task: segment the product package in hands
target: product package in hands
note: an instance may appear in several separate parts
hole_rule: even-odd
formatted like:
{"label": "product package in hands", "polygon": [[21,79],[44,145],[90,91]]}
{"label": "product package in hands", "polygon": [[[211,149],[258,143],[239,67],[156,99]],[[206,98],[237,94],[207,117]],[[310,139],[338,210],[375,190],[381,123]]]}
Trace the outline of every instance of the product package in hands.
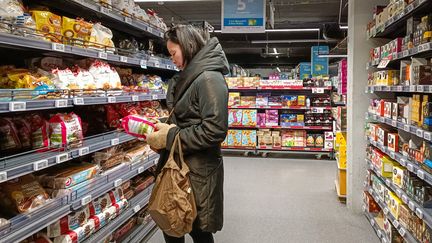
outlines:
{"label": "product package in hands", "polygon": [[141,138],[145,140],[149,134],[153,133],[156,130],[155,121],[151,119],[137,115],[131,115],[124,117],[122,120],[122,126],[128,134],[132,135],[136,137]]}

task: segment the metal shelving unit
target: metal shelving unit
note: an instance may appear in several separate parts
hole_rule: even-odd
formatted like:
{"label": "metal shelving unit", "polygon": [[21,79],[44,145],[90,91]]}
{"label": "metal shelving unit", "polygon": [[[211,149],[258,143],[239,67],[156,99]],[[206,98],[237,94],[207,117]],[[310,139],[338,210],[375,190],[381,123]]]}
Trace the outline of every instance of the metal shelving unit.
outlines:
{"label": "metal shelving unit", "polygon": [[382,92],[390,92],[394,93],[394,92],[415,93],[428,93],[432,92],[432,85],[416,85],[404,86],[400,85],[398,86],[368,86],[365,88],[365,92],[367,93]]}
{"label": "metal shelving unit", "polygon": [[283,129],[302,130],[332,130],[332,127],[328,126],[236,126],[232,125],[228,127],[231,128],[236,129],[234,128],[243,129],[248,129],[246,128],[253,129]]}
{"label": "metal shelving unit", "polygon": [[376,221],[374,216],[368,212],[365,211],[364,213],[369,222],[380,240],[381,240],[382,243],[391,243],[388,239],[386,235],[383,231],[383,229],[381,229]]}
{"label": "metal shelving unit", "polygon": [[313,94],[317,94],[324,93],[324,91],[327,91],[332,90],[333,87],[329,86],[321,87],[313,87],[293,86],[259,86],[257,87],[231,87],[230,86],[229,91],[260,91],[264,90],[273,91],[285,91],[289,90],[296,91],[312,91]]}
{"label": "metal shelving unit", "polygon": [[119,240],[119,242],[126,243],[145,242],[146,242],[145,238],[149,236],[151,237],[157,230],[158,229],[156,224],[153,220],[149,222],[149,223],[136,226],[129,234],[122,239]]}
{"label": "metal shelving unit", "polygon": [[281,106],[229,106],[228,109],[266,109],[285,110],[303,110],[307,111],[308,110],[312,111],[314,113],[323,113],[324,110],[331,110],[332,108],[331,106],[317,107],[313,107],[293,106],[289,107]]}

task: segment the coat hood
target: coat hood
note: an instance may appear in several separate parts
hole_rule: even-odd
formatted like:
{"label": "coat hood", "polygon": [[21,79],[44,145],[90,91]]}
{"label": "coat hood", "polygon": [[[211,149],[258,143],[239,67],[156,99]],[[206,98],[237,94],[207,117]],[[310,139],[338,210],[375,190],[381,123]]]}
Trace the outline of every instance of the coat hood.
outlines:
{"label": "coat hood", "polygon": [[217,38],[213,36],[207,43],[193,58],[183,71],[179,75],[178,80],[175,86],[174,99],[174,105],[178,100],[199,75],[206,71],[215,71],[220,72],[224,75],[229,74],[229,65],[224,52]]}

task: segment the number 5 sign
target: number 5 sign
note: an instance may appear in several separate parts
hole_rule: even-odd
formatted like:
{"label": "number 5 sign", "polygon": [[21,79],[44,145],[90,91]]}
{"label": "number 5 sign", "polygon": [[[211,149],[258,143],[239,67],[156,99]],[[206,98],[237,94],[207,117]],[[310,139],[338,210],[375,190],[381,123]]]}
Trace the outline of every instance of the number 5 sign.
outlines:
{"label": "number 5 sign", "polygon": [[265,33],[266,5],[266,0],[222,0],[222,33]]}

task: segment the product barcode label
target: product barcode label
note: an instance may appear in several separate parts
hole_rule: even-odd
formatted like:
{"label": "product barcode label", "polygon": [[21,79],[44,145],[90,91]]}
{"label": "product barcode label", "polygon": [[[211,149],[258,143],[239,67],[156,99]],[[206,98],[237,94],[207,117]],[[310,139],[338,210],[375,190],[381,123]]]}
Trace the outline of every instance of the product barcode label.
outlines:
{"label": "product barcode label", "polygon": [[420,170],[417,171],[417,175],[420,179],[424,180],[425,178],[425,176],[424,171]]}
{"label": "product barcode label", "polygon": [[427,44],[423,44],[418,47],[420,53],[421,50],[422,51],[429,51],[430,49],[430,43],[425,43]]}
{"label": "product barcode label", "polygon": [[155,67],[159,68],[160,67],[160,63],[157,59],[157,61],[155,61]]}
{"label": "product barcode label", "polygon": [[384,208],[383,213],[384,211],[384,213],[386,216],[389,212],[388,208]]}
{"label": "product barcode label", "polygon": [[119,187],[122,183],[123,182],[122,179],[118,179],[114,181],[114,187]]}
{"label": "product barcode label", "polygon": [[9,111],[22,111],[26,110],[26,102],[10,102],[9,105]]}
{"label": "product barcode label", "polygon": [[140,174],[144,172],[144,167],[140,167],[137,169],[138,173],[139,174]]}
{"label": "product barcode label", "polygon": [[399,222],[396,220],[394,220],[393,223],[394,227],[397,228],[399,227]]}
{"label": "product barcode label", "polygon": [[409,50],[407,50],[403,51],[403,55],[402,53],[403,57],[405,57],[409,56]]}
{"label": "product barcode label", "polygon": [[108,54],[105,52],[101,52],[103,51],[99,52],[98,53],[98,58],[102,59],[106,59],[104,60],[108,59]]}
{"label": "product barcode label", "polygon": [[68,160],[69,160],[69,154],[67,153],[62,153],[64,154],[57,155],[56,158],[56,163],[62,163]]}
{"label": "product barcode label", "polygon": [[398,230],[398,231],[401,236],[404,237],[406,233],[405,229],[402,227]]}
{"label": "product barcode label", "polygon": [[416,208],[416,215],[421,219],[423,219],[423,213],[421,209],[420,208]]}
{"label": "product barcode label", "polygon": [[147,60],[140,60],[140,64],[141,68],[146,69],[147,69]]}
{"label": "product barcode label", "polygon": [[82,156],[88,154],[90,152],[89,147],[82,147],[84,148],[80,148],[79,151],[79,155]]}
{"label": "product barcode label", "polygon": [[116,103],[116,97],[107,97],[107,102],[110,103]]}
{"label": "product barcode label", "polygon": [[102,6],[100,8],[100,12],[104,13],[105,14],[109,14],[110,13],[109,9]]}
{"label": "product barcode label", "polygon": [[409,86],[409,91],[411,92],[415,92],[417,89],[418,88],[414,85],[410,85],[412,86]]}
{"label": "product barcode label", "polygon": [[429,141],[431,141],[431,133],[430,132],[426,132],[426,130],[423,134],[424,138],[425,139]]}
{"label": "product barcode label", "polygon": [[86,205],[92,201],[92,196],[90,195],[88,195],[84,197],[81,199],[81,205],[84,205],[82,206]]}
{"label": "product barcode label", "polygon": [[82,98],[75,98],[73,99],[74,105],[84,105],[84,99]]}
{"label": "product barcode label", "polygon": [[391,123],[391,124],[393,127],[397,127],[397,121],[396,120],[392,120]]}
{"label": "product barcode label", "polygon": [[52,43],[52,50],[61,52],[65,52],[65,46],[64,44],[56,43]]}
{"label": "product barcode label", "polygon": [[400,92],[404,91],[403,90],[403,86],[397,86],[397,89],[396,90]]}
{"label": "product barcode label", "polygon": [[152,100],[157,100],[158,99],[158,95],[157,94],[153,94],[152,96]]}
{"label": "product barcode label", "polygon": [[115,138],[111,140],[111,146],[114,146],[119,144],[119,138]]}
{"label": "product barcode label", "polygon": [[68,105],[68,100],[56,100],[55,102],[55,106],[56,108],[60,108],[67,107]]}
{"label": "product barcode label", "polygon": [[137,95],[132,95],[132,101],[136,102],[139,101],[139,96]]}
{"label": "product barcode label", "polygon": [[120,61],[126,63],[128,62],[128,58],[125,56],[120,56]]}
{"label": "product barcode label", "polygon": [[131,24],[132,24],[132,19],[129,17],[125,17],[124,20],[126,23]]}
{"label": "product barcode label", "polygon": [[423,130],[421,129],[417,129],[416,134],[417,136],[422,137],[423,137]]}
{"label": "product barcode label", "polygon": [[420,92],[424,92],[424,86],[422,85],[418,85],[417,87],[417,91]]}
{"label": "product barcode label", "polygon": [[410,201],[409,203],[408,201],[408,204],[409,208],[413,211],[415,211],[415,207],[414,203]]}
{"label": "product barcode label", "polygon": [[46,160],[42,160],[35,162],[34,163],[34,171],[37,171],[45,168],[48,167],[48,160],[44,159]]}
{"label": "product barcode label", "polygon": [[7,179],[7,172],[0,172],[0,183],[6,181],[7,181],[8,177]]}
{"label": "product barcode label", "polygon": [[136,213],[140,211],[141,207],[140,205],[136,205],[133,209],[135,213]]}
{"label": "product barcode label", "polygon": [[406,165],[407,169],[412,172],[414,172],[414,168],[412,164],[411,165],[410,163]]}
{"label": "product barcode label", "polygon": [[404,130],[408,132],[410,132],[410,125],[406,124],[404,126]]}

